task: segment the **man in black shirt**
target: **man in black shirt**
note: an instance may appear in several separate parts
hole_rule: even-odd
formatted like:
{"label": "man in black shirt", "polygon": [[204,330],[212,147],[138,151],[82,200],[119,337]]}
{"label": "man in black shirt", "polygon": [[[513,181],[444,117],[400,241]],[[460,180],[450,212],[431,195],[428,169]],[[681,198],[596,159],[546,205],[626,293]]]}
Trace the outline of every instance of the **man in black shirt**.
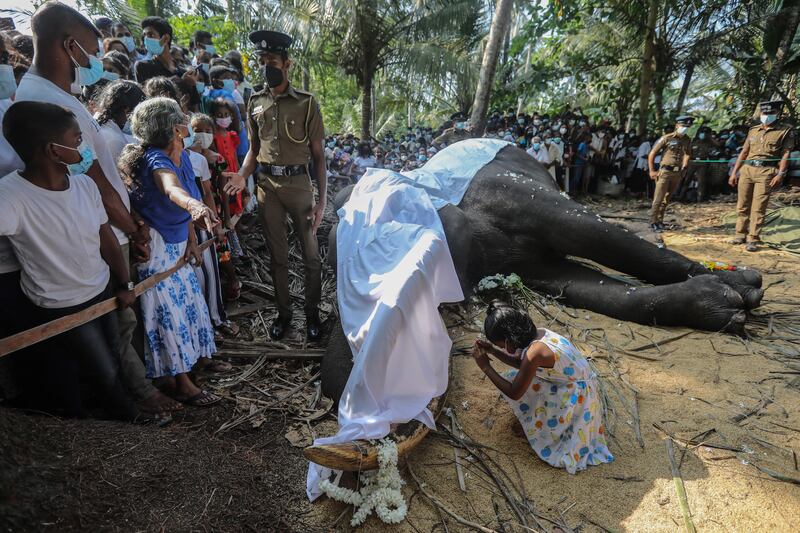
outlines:
{"label": "man in black shirt", "polygon": [[174,76],[183,77],[187,72],[184,68],[177,64],[170,52],[172,44],[173,32],[171,26],[165,19],[158,17],[146,17],[141,23],[143,39],[146,51],[150,55],[149,59],[139,61],[135,64],[134,71],[135,78],[138,83],[143,85],[147,80],[159,76],[170,77]]}

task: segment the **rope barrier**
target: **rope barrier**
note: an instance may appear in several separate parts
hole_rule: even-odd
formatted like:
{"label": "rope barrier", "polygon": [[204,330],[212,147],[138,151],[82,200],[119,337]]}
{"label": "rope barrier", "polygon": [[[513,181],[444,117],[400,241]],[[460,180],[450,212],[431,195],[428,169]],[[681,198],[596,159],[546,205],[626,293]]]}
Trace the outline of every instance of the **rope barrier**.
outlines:
{"label": "rope barrier", "polygon": [[[117,309],[118,305],[116,297],[112,297],[91,306],[81,311],[54,320],[7,337],[0,340],[0,358],[80,326]],[[137,298],[142,294],[173,274],[188,263],[183,256],[176,264],[166,271],[152,276],[136,285],[133,290]],[[205,250],[212,245],[215,239],[211,238],[202,243],[199,247],[201,252]]]}

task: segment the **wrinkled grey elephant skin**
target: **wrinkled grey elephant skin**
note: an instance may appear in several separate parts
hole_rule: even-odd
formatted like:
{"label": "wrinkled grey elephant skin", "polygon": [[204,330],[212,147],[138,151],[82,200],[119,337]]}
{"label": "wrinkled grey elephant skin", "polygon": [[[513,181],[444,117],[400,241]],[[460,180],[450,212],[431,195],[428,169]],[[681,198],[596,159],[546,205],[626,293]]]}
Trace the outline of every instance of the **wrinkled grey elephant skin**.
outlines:
{"label": "wrinkled grey elephant skin", "polygon": [[[501,150],[495,159],[476,174],[459,206],[448,205],[439,211],[458,276],[466,295],[484,276],[516,272],[531,289],[556,297],[568,306],[586,309],[619,319],[649,325],[678,326],[742,334],[747,311],[759,306],[763,294],[760,274],[753,270],[710,272],[701,265],[669,249],[661,248],[612,223],[605,221],[586,207],[561,195],[547,170],[518,148],[511,146]],[[323,364],[323,387],[327,395],[338,398],[349,374],[350,351],[337,322]],[[641,280],[646,286],[633,286],[573,260],[569,257],[584,258]],[[353,188],[340,191],[334,203],[336,210],[345,203]],[[330,235],[330,260],[335,268],[335,226]]]}

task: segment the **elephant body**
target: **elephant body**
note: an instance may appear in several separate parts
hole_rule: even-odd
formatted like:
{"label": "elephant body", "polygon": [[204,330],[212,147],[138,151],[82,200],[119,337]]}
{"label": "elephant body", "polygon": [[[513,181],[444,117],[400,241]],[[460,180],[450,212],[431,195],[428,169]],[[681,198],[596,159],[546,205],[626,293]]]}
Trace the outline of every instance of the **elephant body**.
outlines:
{"label": "elephant body", "polygon": [[[556,297],[569,306],[587,309],[619,319],[642,323],[742,333],[746,317],[745,310],[757,307],[763,294],[760,275],[754,270],[711,272],[701,265],[673,251],[659,247],[602,218],[560,192],[547,170],[522,150],[511,145],[500,150],[494,159],[476,173],[459,205],[446,205],[439,212],[455,268],[465,294],[469,294],[478,281],[487,275],[517,273],[530,288]],[[350,370],[341,369],[343,351],[349,363],[351,355],[343,335],[338,330],[332,337],[323,365],[323,385],[328,395],[338,399]],[[583,258],[634,277],[650,285],[635,287],[569,258]],[[347,201],[352,187],[340,192],[334,203],[337,209]],[[335,267],[335,227],[330,234],[330,256]],[[326,372],[341,374],[326,385]]]}

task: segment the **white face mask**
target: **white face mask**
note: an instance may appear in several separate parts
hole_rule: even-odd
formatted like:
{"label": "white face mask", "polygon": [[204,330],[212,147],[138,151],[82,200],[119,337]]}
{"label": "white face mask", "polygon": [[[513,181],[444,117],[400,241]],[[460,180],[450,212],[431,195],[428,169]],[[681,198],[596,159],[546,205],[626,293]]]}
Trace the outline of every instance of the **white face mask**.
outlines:
{"label": "white face mask", "polygon": [[686,132],[688,128],[684,126],[680,126],[676,128],[676,132],[680,135],[684,135]]}
{"label": "white face mask", "polygon": [[232,122],[232,118],[230,117],[226,117],[224,118],[217,118],[216,120],[216,124],[220,127],[224,129],[226,129],[230,126]]}
{"label": "white face mask", "polygon": [[14,95],[17,88],[17,86],[13,71],[13,67],[10,65],[0,65],[0,100],[9,98]]}
{"label": "white face mask", "polygon": [[198,146],[203,149],[208,149],[213,141],[213,133],[197,132],[195,134],[195,146]]}
{"label": "white face mask", "polygon": [[777,116],[778,115],[772,114],[761,114],[760,119],[761,123],[766,125],[770,124],[776,120]]}

